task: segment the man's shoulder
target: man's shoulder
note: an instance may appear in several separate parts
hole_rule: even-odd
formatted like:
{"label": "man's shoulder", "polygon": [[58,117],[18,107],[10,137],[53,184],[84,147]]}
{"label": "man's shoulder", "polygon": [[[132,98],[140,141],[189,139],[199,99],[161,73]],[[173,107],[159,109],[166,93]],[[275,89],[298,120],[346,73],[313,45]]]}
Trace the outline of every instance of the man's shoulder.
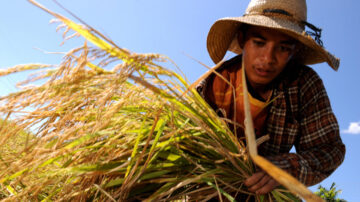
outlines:
{"label": "man's shoulder", "polygon": [[311,77],[315,76],[320,78],[316,71],[312,68],[306,65],[301,65],[301,74],[299,74],[303,77]]}
{"label": "man's shoulder", "polygon": [[294,82],[288,87],[294,87],[299,94],[303,99],[304,100],[310,100],[320,95],[321,94],[326,94],[326,90],[322,80],[318,73],[312,68],[308,66],[304,65],[303,64],[299,70],[299,73],[297,78],[295,82]]}
{"label": "man's shoulder", "polygon": [[316,71],[312,68],[308,66],[304,65],[302,65],[302,69],[301,67],[299,77],[299,82],[303,84],[307,84],[309,85],[314,84],[320,82],[322,82],[322,80]]}
{"label": "man's shoulder", "polygon": [[303,84],[316,81],[317,80],[322,80],[314,69],[306,65],[302,64],[295,64],[291,66],[286,70],[284,81],[285,80],[290,84]]}

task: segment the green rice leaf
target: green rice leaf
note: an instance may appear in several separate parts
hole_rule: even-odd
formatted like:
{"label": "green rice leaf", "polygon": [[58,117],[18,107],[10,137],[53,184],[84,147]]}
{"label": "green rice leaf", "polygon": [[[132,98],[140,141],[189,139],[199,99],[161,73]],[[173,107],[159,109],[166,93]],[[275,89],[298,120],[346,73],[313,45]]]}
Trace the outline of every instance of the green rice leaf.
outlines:
{"label": "green rice leaf", "polygon": [[109,188],[122,185],[124,181],[124,178],[117,178],[119,179],[114,179],[104,185],[105,188]]}
{"label": "green rice leaf", "polygon": [[287,192],[283,192],[276,190],[271,191],[275,193],[271,193],[274,195],[276,195],[280,197],[285,201],[300,202],[301,202],[301,200],[290,192],[286,191]]}
{"label": "green rice leaf", "polygon": [[207,181],[207,184],[217,190],[223,195],[231,202],[236,202],[236,200],[229,194],[222,189],[215,185],[210,181]]}
{"label": "green rice leaf", "polygon": [[22,170],[17,172],[10,176],[2,179],[1,178],[0,183],[4,183],[5,184],[9,182],[7,181],[10,181],[22,175],[31,169],[28,168],[26,168]]}
{"label": "green rice leaf", "polygon": [[157,171],[149,173],[143,174],[140,179],[143,180],[145,180],[157,178],[163,176],[163,175],[168,173],[172,171],[168,170],[159,170],[161,171]]}
{"label": "green rice leaf", "polygon": [[70,149],[75,147],[86,142],[87,141],[97,136],[99,136],[99,134],[97,133],[91,133],[93,134],[88,134],[79,138],[74,140],[70,143],[65,146],[65,149]]}

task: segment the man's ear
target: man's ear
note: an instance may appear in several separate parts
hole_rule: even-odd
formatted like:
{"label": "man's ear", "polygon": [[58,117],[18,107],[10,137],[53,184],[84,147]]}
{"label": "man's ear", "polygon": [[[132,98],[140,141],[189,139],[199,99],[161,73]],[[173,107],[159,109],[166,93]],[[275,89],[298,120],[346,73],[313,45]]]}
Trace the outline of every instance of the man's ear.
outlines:
{"label": "man's ear", "polygon": [[239,45],[242,50],[244,46],[244,35],[242,31],[238,31],[237,36],[237,40]]}

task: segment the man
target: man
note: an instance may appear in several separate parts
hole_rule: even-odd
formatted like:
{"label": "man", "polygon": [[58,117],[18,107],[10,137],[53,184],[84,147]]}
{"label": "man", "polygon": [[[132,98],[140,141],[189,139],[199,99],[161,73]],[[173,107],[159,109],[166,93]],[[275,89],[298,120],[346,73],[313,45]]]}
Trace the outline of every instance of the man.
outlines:
{"label": "man", "polygon": [[[258,147],[258,152],[279,167],[287,171],[301,182],[308,186],[316,184],[327,177],[342,163],[345,153],[345,147],[340,138],[337,121],[332,111],[328,97],[322,82],[318,75],[310,68],[304,65],[326,62],[336,71],[340,61],[324,49],[320,37],[321,30],[307,22],[306,4],[305,0],[251,0],[244,16],[231,18],[224,18],[216,21],[209,31],[207,42],[208,51],[214,63],[220,63],[228,49],[239,55],[223,63],[215,70],[219,73],[208,76],[197,88],[206,101],[222,116],[234,122],[229,125],[238,136],[243,139],[243,129],[237,125],[243,125],[244,119],[244,109],[242,101],[241,69],[243,61],[248,86],[252,115],[257,138],[268,134],[270,138]],[[258,170],[254,175],[245,180],[244,184],[253,192],[257,194],[265,194],[276,188],[280,184],[263,171]],[[306,26],[312,29],[313,33],[305,32]],[[297,153],[289,153],[294,145]]]}

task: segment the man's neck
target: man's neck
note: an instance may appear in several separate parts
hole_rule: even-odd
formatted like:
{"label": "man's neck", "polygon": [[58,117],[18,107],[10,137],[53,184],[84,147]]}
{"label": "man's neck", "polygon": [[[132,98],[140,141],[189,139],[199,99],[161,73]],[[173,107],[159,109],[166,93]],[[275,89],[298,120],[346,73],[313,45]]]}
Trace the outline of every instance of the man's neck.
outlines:
{"label": "man's neck", "polygon": [[247,81],[248,90],[252,97],[253,97],[259,100],[264,101],[268,100],[271,95],[272,91],[272,85],[266,85],[256,86],[252,86],[248,80]]}

